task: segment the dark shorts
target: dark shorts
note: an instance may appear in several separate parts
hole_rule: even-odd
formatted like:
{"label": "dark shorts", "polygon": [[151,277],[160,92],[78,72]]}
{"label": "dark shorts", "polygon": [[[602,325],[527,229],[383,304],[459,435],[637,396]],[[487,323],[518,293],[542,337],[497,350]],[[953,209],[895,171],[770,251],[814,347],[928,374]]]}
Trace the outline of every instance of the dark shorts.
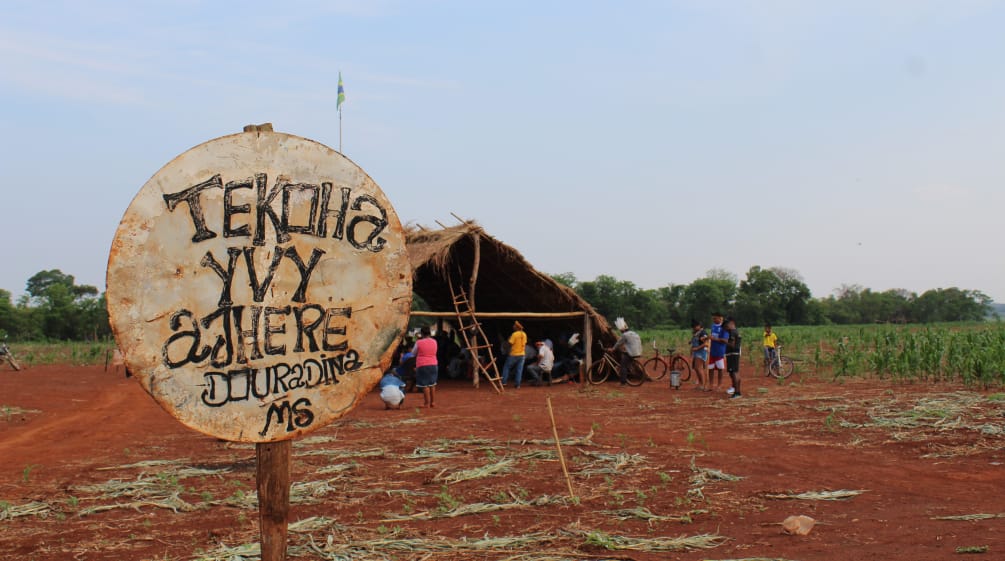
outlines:
{"label": "dark shorts", "polygon": [[735,373],[739,371],[740,367],[740,358],[739,354],[727,354],[726,359],[726,363],[727,371],[731,373]]}
{"label": "dark shorts", "polygon": [[421,388],[428,387],[432,387],[437,384],[438,370],[438,366],[433,365],[416,368],[416,387]]}

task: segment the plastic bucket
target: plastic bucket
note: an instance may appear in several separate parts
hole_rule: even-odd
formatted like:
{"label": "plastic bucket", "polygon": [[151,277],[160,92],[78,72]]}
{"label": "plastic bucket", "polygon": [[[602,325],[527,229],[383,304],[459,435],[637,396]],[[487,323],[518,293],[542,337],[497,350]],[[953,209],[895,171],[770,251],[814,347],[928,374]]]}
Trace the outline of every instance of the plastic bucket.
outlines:
{"label": "plastic bucket", "polygon": [[670,386],[676,389],[679,389],[680,385],[680,379],[681,375],[680,371],[670,371]]}

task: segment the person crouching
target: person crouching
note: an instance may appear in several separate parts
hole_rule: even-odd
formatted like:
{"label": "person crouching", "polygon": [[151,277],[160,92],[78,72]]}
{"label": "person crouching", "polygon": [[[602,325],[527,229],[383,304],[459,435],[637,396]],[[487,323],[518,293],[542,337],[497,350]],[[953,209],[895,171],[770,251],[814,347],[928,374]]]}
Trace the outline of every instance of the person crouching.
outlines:
{"label": "person crouching", "polygon": [[385,405],[385,409],[401,409],[405,398],[403,389],[406,385],[404,381],[397,377],[393,371],[387,371],[379,382],[380,396]]}

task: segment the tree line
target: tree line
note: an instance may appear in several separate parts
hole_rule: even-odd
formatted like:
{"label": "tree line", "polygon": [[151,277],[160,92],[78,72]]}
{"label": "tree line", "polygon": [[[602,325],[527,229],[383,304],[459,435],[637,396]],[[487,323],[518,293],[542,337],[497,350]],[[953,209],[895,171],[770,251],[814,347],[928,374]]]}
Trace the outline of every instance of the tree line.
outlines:
{"label": "tree line", "polygon": [[856,285],[844,285],[825,298],[814,298],[799,273],[793,269],[751,266],[742,280],[728,271],[714,269],[687,285],[670,285],[655,289],[642,289],[631,283],[604,274],[591,281],[580,281],[571,273],[552,275],[555,280],[573,289],[606,317],[624,316],[631,326],[639,328],[688,327],[693,318],[707,324],[712,312],[717,311],[736,317],[739,325],[752,326],[765,324],[782,325],[859,324],[870,323],[922,323],[983,320],[992,315],[992,299],[981,291],[952,288],[931,289],[919,294],[901,289],[893,289],[879,292]]}
{"label": "tree line", "polygon": [[[555,280],[572,288],[606,317],[624,316],[636,328],[688,327],[692,318],[707,323],[713,310],[735,316],[740,325],[800,325],[886,323],[920,323],[982,320],[992,314],[992,300],[980,291],[955,288],[931,289],[920,294],[898,289],[879,292],[856,285],[844,285],[827,298],[814,298],[798,272],[792,269],[752,266],[742,280],[728,271],[714,269],[687,285],[670,285],[656,289],[640,289],[634,283],[603,274],[592,281],[580,281],[571,273],[552,275]],[[111,336],[104,295],[94,286],[76,284],[74,277],[56,269],[38,272],[27,281],[25,294],[13,302],[11,293],[0,288],[0,332],[19,340],[102,340]]]}
{"label": "tree line", "polygon": [[25,294],[13,302],[9,291],[0,288],[0,331],[18,340],[101,340],[112,336],[105,304],[105,295],[93,286],[76,284],[74,276],[66,274],[57,269],[38,272],[27,281]]}

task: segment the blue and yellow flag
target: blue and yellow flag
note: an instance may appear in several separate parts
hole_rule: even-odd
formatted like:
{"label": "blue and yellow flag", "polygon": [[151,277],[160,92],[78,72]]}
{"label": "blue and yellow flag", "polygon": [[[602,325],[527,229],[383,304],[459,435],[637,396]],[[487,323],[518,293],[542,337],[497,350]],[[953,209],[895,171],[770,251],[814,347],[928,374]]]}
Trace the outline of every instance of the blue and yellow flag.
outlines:
{"label": "blue and yellow flag", "polygon": [[339,71],[338,85],[337,90],[337,110],[341,112],[341,106],[345,101],[345,96],[341,74]]}

